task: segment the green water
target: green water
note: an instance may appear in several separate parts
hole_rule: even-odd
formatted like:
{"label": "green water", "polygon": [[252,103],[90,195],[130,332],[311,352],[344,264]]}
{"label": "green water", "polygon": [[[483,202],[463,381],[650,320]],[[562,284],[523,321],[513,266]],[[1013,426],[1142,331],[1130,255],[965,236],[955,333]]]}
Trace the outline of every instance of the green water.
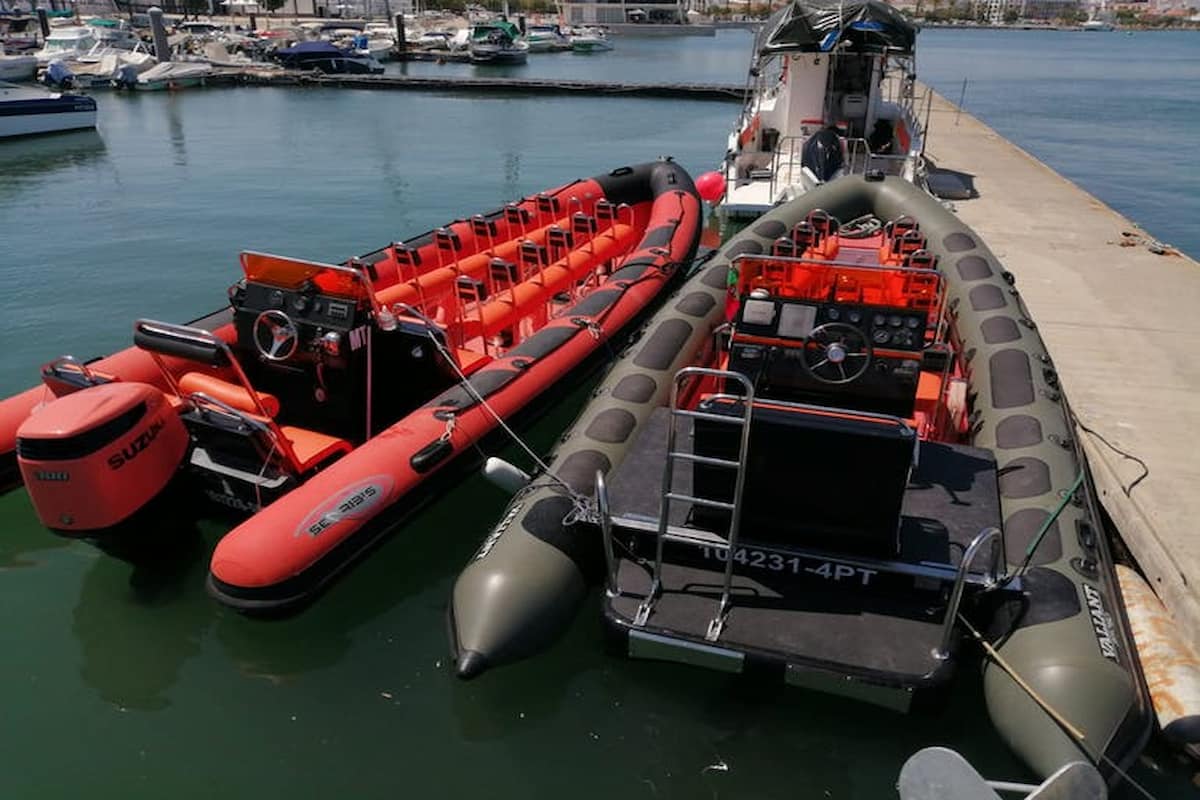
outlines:
{"label": "green water", "polygon": [[[41,530],[22,491],[0,497],[1,681],[6,688],[0,726],[0,796],[8,798],[257,797],[888,798],[903,759],[921,746],[949,743],[993,778],[1028,778],[990,729],[972,663],[942,708],[907,717],[827,696],[749,685],[716,673],[611,658],[602,649],[597,598],[587,604],[568,635],[545,655],[463,685],[451,675],[444,629],[444,607],[455,576],[506,502],[501,493],[475,476],[438,499],[298,617],[272,621],[244,618],[209,601],[203,589],[207,557],[224,528],[216,521],[163,520],[159,533],[172,547],[156,562],[134,567]],[[186,320],[221,304],[240,249],[270,250],[308,258],[339,259],[566,180],[671,152],[696,175],[718,162],[736,105],[658,100],[502,97],[242,89],[128,97],[101,96],[100,132],[0,145],[0,312],[5,328],[0,391],[9,393],[32,383],[39,363],[67,351],[86,357],[128,345],[131,319],[139,316]],[[680,80],[741,80],[748,38],[723,37],[640,45],[636,59],[596,58],[600,77],[661,74]],[[1195,796],[1186,771],[1155,750],[1135,773],[1159,798]],[[587,386],[575,386],[527,435],[545,451],[586,398]]]}

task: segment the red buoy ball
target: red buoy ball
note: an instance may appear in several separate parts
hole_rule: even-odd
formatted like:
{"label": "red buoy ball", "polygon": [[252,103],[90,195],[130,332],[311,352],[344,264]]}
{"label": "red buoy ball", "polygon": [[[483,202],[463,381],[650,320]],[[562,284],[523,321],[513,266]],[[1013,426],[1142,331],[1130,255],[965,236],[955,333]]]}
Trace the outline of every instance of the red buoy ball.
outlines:
{"label": "red buoy ball", "polygon": [[715,170],[701,175],[695,181],[696,187],[702,199],[710,204],[714,204],[721,199],[725,190],[725,180],[723,175]]}

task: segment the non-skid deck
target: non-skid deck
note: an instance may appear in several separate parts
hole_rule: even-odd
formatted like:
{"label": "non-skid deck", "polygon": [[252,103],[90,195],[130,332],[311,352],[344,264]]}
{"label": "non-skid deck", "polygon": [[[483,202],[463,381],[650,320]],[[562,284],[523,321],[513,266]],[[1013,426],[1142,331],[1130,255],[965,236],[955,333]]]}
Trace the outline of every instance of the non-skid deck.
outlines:
{"label": "non-skid deck", "polygon": [[[643,631],[734,650],[773,661],[851,675],[892,687],[916,688],[936,683],[948,676],[947,664],[933,654],[941,642],[945,611],[943,591],[971,540],[982,530],[1000,524],[995,462],[988,450],[922,442],[919,464],[910,478],[902,506],[900,550],[889,558],[889,568],[862,556],[815,549],[801,541],[760,540],[753,526],[744,524],[734,556],[733,607],[718,641],[706,642],[705,633],[719,606],[727,552],[722,546],[724,530],[697,525],[693,509],[685,502],[671,503],[669,520],[672,539],[666,543],[661,593]],[[609,620],[628,627],[651,584],[656,522],[659,515],[669,409],[660,407],[642,427],[623,462],[609,477],[609,492],[616,535],[624,542],[617,570],[620,593],[608,601]],[[692,494],[691,471],[686,464],[676,467],[674,492]],[[689,419],[680,419],[676,447],[691,453],[692,429]],[[773,513],[783,518],[789,515],[788,498],[782,497]],[[979,573],[990,568],[989,553],[981,554],[975,565]],[[869,467],[862,474],[841,476],[847,480],[871,481]],[[819,458],[820,454],[796,454],[795,458]],[[798,483],[797,491],[814,490]]]}
{"label": "non-skid deck", "polygon": [[[937,682],[949,676],[946,662],[935,658],[932,651],[941,644],[943,611],[916,597],[906,600],[829,587],[820,577],[799,583],[771,572],[736,575],[735,601],[717,645],[777,659],[869,678],[888,685],[916,687]],[[649,632],[666,632],[700,643],[719,605],[724,569],[716,560],[709,566],[671,563],[664,566],[662,594],[646,627]],[[630,621],[650,585],[649,567],[622,558],[618,575],[622,594],[610,600],[610,609]]]}
{"label": "non-skid deck", "polygon": [[[963,552],[977,534],[989,526],[1001,527],[995,460],[989,451],[965,446],[925,442],[921,444],[919,463],[910,478],[901,509],[900,548],[897,560],[916,565],[930,563],[957,567]],[[608,479],[614,519],[657,520],[659,515],[669,409],[657,408],[640,430],[623,462]],[[682,503],[671,503],[669,523],[675,528],[695,530],[690,507]],[[692,495],[691,470],[682,465],[675,469],[674,491]],[[688,421],[681,421],[678,443],[683,451],[690,452],[692,438]],[[755,530],[742,527],[741,540],[748,545],[755,544]],[[981,554],[974,565],[979,572],[991,568],[987,554]],[[840,476],[846,480],[870,481],[869,468],[858,475]],[[819,458],[819,454],[797,454],[796,458]],[[789,513],[785,502],[777,511],[782,515]]]}
{"label": "non-skid deck", "polygon": [[1200,536],[1195,535],[1200,512],[1200,463],[1194,439],[1200,428],[1200,374],[1195,353],[1200,349],[1200,264],[1185,255],[1155,255],[1146,245],[1146,237],[1134,224],[943,98],[934,96],[927,154],[938,167],[965,177],[979,196],[955,203],[959,217],[974,228],[1017,279],[1017,285],[1049,349],[1074,412],[1101,501],[1123,539],[1182,630],[1200,631]]}

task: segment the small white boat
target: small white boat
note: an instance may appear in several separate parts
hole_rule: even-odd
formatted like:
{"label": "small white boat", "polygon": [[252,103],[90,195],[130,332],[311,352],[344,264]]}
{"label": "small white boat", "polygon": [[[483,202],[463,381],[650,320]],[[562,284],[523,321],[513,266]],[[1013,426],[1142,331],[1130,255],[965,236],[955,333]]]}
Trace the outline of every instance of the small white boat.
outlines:
{"label": "small white boat", "polygon": [[54,93],[35,86],[20,86],[0,81],[0,138],[22,136],[95,127],[97,114],[96,102],[93,98],[79,95]]}
{"label": "small white boat", "polygon": [[182,88],[201,84],[213,71],[212,64],[205,62],[162,62],[138,76],[136,84],[133,88],[139,91],[151,91]]}
{"label": "small white boat", "polygon": [[127,50],[133,50],[142,46],[142,40],[126,21],[100,18],[93,18],[86,23],[87,27],[91,28],[99,45],[106,47]]}
{"label": "small white boat", "polygon": [[603,29],[599,28],[583,28],[569,38],[573,51],[583,53],[589,53],[609,51],[614,48]]}
{"label": "small white boat", "polygon": [[47,38],[42,49],[35,54],[39,66],[46,66],[52,61],[73,58],[87,54],[97,44],[97,40],[93,28],[82,26],[53,29]]}
{"label": "small white boat", "polygon": [[2,45],[0,45],[0,81],[18,81],[33,80],[38,66],[38,61],[35,55],[6,55]]}
{"label": "small white boat", "polygon": [[531,24],[526,27],[525,39],[531,53],[548,52],[570,49],[571,45],[569,37],[563,33],[559,25],[549,24]]}

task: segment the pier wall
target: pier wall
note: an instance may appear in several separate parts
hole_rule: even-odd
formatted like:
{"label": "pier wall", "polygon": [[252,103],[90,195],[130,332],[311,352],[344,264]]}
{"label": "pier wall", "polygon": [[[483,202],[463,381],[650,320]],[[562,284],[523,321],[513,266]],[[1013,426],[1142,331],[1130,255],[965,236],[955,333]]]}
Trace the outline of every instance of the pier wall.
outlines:
{"label": "pier wall", "polygon": [[1194,644],[1200,635],[1200,357],[1200,264],[1184,254],[1151,252],[1153,236],[944,98],[934,95],[926,154],[938,169],[955,171],[979,196],[955,203],[959,216],[976,230],[1016,278],[1016,286],[1046,342],[1077,421],[1077,432],[1087,455],[1101,502],[1155,590]]}

